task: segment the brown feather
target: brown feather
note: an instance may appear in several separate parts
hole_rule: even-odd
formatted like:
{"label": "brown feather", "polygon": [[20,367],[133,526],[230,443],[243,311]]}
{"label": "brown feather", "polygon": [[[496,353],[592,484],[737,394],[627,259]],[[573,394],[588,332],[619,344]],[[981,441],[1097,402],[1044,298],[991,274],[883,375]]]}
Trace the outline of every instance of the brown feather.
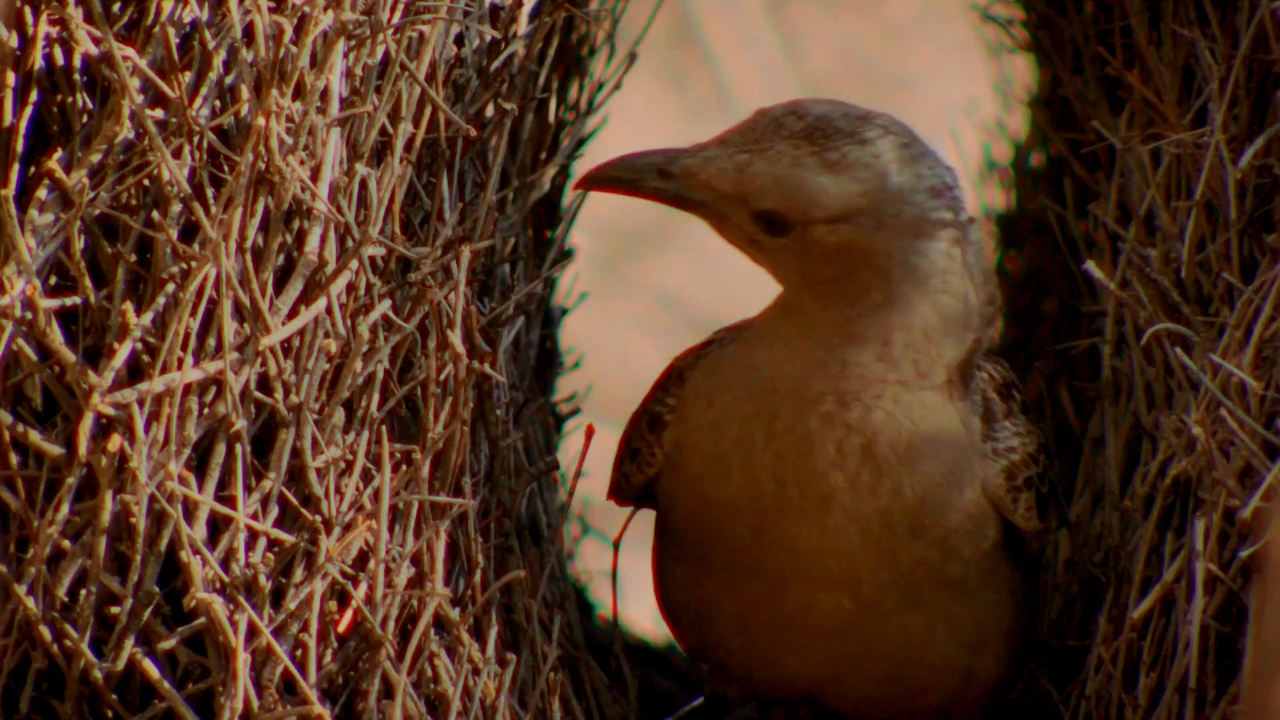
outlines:
{"label": "brown feather", "polygon": [[980,420],[980,439],[988,457],[997,467],[983,487],[987,498],[1001,514],[1025,536],[1032,547],[1041,547],[1046,535],[1046,526],[1041,514],[1041,489],[1039,485],[1045,465],[1042,435],[1026,416],[1021,389],[1011,369],[1001,358],[980,351],[973,365],[969,395]]}
{"label": "brown feather", "polygon": [[699,362],[737,337],[754,318],[749,318],[722,328],[701,342],[678,355],[659,376],[630,418],[621,436],[615,458],[607,498],[620,506],[656,510],[656,497],[654,485],[660,475],[667,446],[667,430],[688,377]]}

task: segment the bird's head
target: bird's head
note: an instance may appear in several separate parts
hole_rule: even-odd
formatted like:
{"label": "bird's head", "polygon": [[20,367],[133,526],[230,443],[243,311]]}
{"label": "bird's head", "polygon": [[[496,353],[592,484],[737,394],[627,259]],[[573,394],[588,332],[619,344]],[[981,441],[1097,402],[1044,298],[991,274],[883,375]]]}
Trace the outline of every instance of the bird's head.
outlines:
{"label": "bird's head", "polygon": [[637,197],[684,210],[705,220],[724,238],[772,274],[786,290],[838,282],[847,288],[870,285],[910,265],[913,256],[927,254],[929,245],[950,234],[939,231],[958,227],[967,219],[955,173],[906,125],[886,114],[835,100],[803,98],[764,108],[714,138],[685,148],[650,150],[624,155],[597,166],[576,181],[576,189]]}

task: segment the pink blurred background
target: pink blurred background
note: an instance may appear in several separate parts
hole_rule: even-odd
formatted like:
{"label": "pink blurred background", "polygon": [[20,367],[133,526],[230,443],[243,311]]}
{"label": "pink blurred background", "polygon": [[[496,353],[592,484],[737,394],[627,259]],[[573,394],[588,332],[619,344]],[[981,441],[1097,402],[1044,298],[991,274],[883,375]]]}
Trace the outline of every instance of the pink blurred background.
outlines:
{"label": "pink blurred background", "polygon": [[[1015,135],[1024,124],[1022,106],[1001,99],[1000,84],[1014,78],[1022,88],[1030,72],[1022,57],[992,53],[996,33],[965,0],[666,0],[641,46],[638,62],[606,109],[608,121],[575,167],[576,175],[613,156],[636,150],[690,144],[718,133],[759,107],[797,97],[832,97],[886,111],[904,120],[958,169],[971,207],[997,203],[996,194],[979,186],[979,169],[988,150],[998,157],[1008,149],[990,145],[992,124],[1000,119]],[[578,256],[560,286],[587,295],[566,318],[561,335],[567,358],[581,357],[581,367],[560,380],[560,393],[587,391],[575,428],[592,422],[597,431],[574,502],[595,532],[582,541],[574,566],[600,609],[609,608],[611,549],[608,543],[627,513],[603,499],[618,438],[633,409],[672,357],[721,326],[759,311],[777,292],[773,281],[693,217],[643,201],[602,195],[589,198],[571,237]],[[638,515],[622,544],[618,598],[620,619],[630,631],[658,643],[670,640],[654,600],[650,563],[652,512]],[[627,48],[654,8],[655,0],[634,0],[619,47]],[[562,462],[570,469],[582,446],[582,432],[567,435],[561,447]]]}

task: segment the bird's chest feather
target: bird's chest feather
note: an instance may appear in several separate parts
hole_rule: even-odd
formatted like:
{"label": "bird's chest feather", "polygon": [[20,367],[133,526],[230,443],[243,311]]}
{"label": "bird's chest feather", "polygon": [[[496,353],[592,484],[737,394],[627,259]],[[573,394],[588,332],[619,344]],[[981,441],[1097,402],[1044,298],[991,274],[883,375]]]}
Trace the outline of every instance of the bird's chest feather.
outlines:
{"label": "bird's chest feather", "polygon": [[725,541],[771,538],[800,553],[831,542],[833,534],[870,543],[891,542],[900,535],[935,536],[942,543],[955,533],[991,532],[991,511],[981,496],[982,463],[975,438],[940,376],[936,385],[880,364],[873,345],[848,354],[810,353],[801,347],[747,341],[711,358],[690,378],[676,416],[662,480],[658,486],[660,512],[672,511],[669,521],[682,522],[683,508],[720,507],[717,522],[725,523]]}

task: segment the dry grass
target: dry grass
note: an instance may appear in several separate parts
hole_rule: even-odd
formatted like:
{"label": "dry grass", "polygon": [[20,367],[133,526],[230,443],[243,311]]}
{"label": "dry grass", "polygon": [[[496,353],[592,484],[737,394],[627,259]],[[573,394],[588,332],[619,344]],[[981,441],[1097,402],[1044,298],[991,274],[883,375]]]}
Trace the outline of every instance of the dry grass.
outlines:
{"label": "dry grass", "polygon": [[1026,0],[994,3],[989,11],[1023,19],[1007,21],[1011,39],[1032,52],[1041,71],[1031,133],[1014,162],[1015,208],[998,220],[1005,246],[1008,354],[1027,380],[1030,398],[1051,429],[1065,525],[1046,565],[1042,624],[1044,639],[1017,705],[1025,717],[1112,718],[1228,718],[1239,699],[1250,555],[1280,454],[1280,247],[1276,236],[1280,172],[1280,17],[1261,0],[1231,2]]}
{"label": "dry grass", "polygon": [[560,363],[549,283],[568,258],[564,239],[577,207],[562,209],[568,165],[589,132],[593,114],[628,64],[609,45],[626,0],[539,2],[528,12],[478,1],[341,3],[20,2],[6,34],[0,141],[0,705],[3,717],[609,717],[619,714],[612,690],[587,654],[564,558],[559,472],[553,457],[561,420],[549,397]]}

